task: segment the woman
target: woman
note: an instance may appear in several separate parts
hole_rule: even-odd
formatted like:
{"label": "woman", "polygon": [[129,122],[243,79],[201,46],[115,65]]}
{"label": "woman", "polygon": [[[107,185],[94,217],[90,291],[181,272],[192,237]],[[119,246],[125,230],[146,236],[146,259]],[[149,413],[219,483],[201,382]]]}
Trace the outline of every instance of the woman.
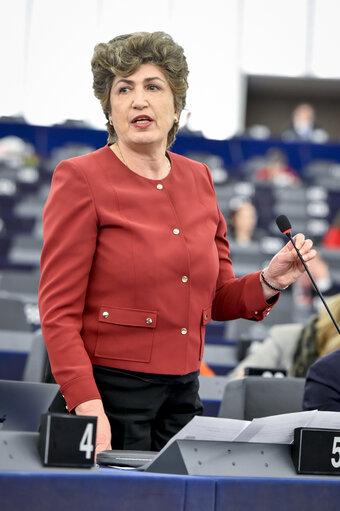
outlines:
{"label": "woman", "polygon": [[[159,449],[196,414],[203,413],[198,394],[198,370],[202,358],[205,326],[211,319],[224,320],[241,317],[254,320],[263,319],[277,300],[278,290],[290,285],[304,270],[289,244],[275,256],[262,275],[258,272],[239,279],[234,277],[226,238],[226,224],[219,211],[210,174],[206,166],[167,151],[176,134],[180,114],[185,104],[188,70],[183,50],[166,34],[157,32],[123,35],[96,47],[92,63],[95,95],[99,98],[108,122],[108,145],[90,154],[61,162],[54,173],[49,197],[44,210],[44,246],[42,251],[39,301],[43,334],[47,347],[54,376],[60,386],[70,412],[98,417],[96,452],[110,448]],[[299,233],[295,241],[306,261],[313,258],[312,242]]]}
{"label": "woman", "polygon": [[229,211],[229,230],[228,234],[229,240],[233,239],[237,244],[245,246],[249,244],[253,241],[258,241],[266,234],[256,227],[257,221],[257,212],[255,206],[248,199],[236,198]]}

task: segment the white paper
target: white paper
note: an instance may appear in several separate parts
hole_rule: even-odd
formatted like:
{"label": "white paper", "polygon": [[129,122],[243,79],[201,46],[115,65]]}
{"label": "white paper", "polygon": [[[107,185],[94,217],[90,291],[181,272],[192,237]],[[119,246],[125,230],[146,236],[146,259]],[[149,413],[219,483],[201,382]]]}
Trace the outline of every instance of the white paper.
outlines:
{"label": "white paper", "polygon": [[311,421],[318,412],[316,409],[311,411],[306,411],[259,418],[255,419],[241,432],[234,439],[234,441],[241,442],[254,442],[263,443],[286,444],[292,443],[294,439],[294,429],[296,428],[309,426]]}
{"label": "white paper", "polygon": [[232,419],[201,416],[196,416],[183,428],[177,434],[175,439],[188,439],[218,441],[232,441],[236,435],[238,435],[242,430],[250,425],[250,421]]}
{"label": "white paper", "polygon": [[[250,421],[224,418],[209,417],[203,416],[195,416],[189,423],[180,430],[177,434],[172,437],[154,459],[157,459],[175,440],[192,440],[225,441],[231,441],[245,428],[250,424]],[[151,462],[143,466],[144,470]]]}
{"label": "white paper", "polygon": [[317,411],[317,413],[312,417],[310,423],[309,421],[308,427],[322,428],[340,430],[340,413],[331,411]]}

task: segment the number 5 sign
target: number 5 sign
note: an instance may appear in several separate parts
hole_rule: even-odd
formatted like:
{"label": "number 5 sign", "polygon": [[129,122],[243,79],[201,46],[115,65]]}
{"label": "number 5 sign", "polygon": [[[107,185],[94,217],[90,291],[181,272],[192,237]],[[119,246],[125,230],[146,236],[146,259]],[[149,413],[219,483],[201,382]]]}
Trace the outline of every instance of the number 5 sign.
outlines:
{"label": "number 5 sign", "polygon": [[336,457],[332,457],[331,460],[332,466],[335,468],[339,468],[340,466],[340,438],[339,436],[335,436],[333,440],[333,443],[332,454],[336,454],[337,455]]}
{"label": "number 5 sign", "polygon": [[94,464],[94,459],[96,435],[97,417],[84,416],[53,413],[42,414],[39,442],[39,450],[42,461],[45,466],[91,468]]}
{"label": "number 5 sign", "polygon": [[321,428],[310,428],[307,427],[294,429],[294,443],[292,451],[292,455],[294,464],[298,473],[305,474],[336,475],[340,476],[340,430]]}

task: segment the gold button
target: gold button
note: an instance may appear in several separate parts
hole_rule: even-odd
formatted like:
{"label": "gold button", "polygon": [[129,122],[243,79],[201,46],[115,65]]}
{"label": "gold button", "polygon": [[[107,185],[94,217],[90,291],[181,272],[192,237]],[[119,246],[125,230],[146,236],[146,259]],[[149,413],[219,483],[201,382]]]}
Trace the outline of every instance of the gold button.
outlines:
{"label": "gold button", "polygon": [[185,335],[186,333],[187,335],[187,329],[186,328],[182,328],[181,330],[181,334]]}
{"label": "gold button", "polygon": [[183,283],[184,283],[188,282],[189,278],[188,280],[188,276],[185,275],[181,277],[183,278],[181,279]]}
{"label": "gold button", "polygon": [[208,320],[208,316],[206,313],[204,316],[205,321],[206,320]]}
{"label": "gold button", "polygon": [[156,188],[159,190],[162,190],[163,189],[163,185],[161,184],[157,184]]}
{"label": "gold button", "polygon": [[104,318],[108,318],[109,317],[109,313],[106,311],[105,310],[102,314],[102,315]]}
{"label": "gold button", "polygon": [[178,228],[174,228],[173,231],[174,234],[177,235],[181,232],[180,231]]}
{"label": "gold button", "polygon": [[147,324],[152,324],[153,320],[150,318],[146,318],[146,320],[145,320]]}
{"label": "gold button", "polygon": [[254,314],[257,315],[258,313],[258,311],[255,311]]}

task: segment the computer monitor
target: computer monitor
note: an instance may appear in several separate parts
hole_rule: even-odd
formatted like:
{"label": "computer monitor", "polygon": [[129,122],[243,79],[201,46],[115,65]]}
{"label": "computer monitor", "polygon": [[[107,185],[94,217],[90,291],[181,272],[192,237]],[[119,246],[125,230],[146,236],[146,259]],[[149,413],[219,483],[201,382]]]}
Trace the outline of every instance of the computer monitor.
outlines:
{"label": "computer monitor", "polygon": [[21,381],[0,380],[0,431],[38,431],[40,424],[42,414],[47,412],[49,407],[56,395],[59,389],[59,385],[55,384],[41,383]]}

